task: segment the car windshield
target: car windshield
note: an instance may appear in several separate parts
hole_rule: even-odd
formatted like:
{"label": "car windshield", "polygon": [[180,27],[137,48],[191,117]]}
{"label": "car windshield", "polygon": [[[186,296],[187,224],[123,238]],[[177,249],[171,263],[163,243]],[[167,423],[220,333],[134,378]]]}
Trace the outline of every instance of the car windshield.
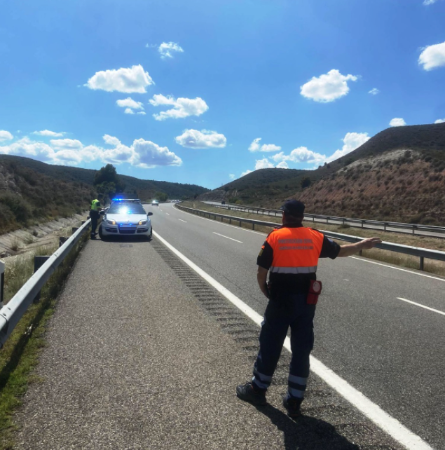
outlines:
{"label": "car windshield", "polygon": [[146,214],[146,212],[142,206],[141,204],[135,203],[124,203],[122,204],[115,204],[111,205],[111,206],[107,212],[107,214]]}

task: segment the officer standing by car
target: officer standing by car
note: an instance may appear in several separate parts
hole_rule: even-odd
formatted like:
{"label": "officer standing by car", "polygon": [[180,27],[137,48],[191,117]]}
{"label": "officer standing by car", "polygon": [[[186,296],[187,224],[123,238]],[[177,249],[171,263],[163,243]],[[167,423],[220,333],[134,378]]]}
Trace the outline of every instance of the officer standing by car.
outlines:
{"label": "officer standing by car", "polygon": [[[269,300],[265,313],[259,338],[260,348],[254,367],[252,381],[237,387],[236,391],[238,398],[256,405],[266,405],[266,392],[271,383],[281,352],[282,347],[289,327],[291,328],[291,340],[292,356],[289,374],[287,395],[282,399],[290,417],[298,417],[309,374],[309,357],[313,347],[314,338],[313,329],[313,320],[318,297],[321,292],[321,282],[316,280],[316,272],[319,258],[331,258],[351,256],[363,249],[370,249],[382,241],[378,238],[369,238],[353,244],[339,245],[315,229],[303,227],[302,223],[305,205],[298,200],[289,200],[281,207],[283,211],[282,226],[271,232],[264,243],[257,259],[258,268],[257,279],[260,289]],[[269,272],[269,283],[266,282]]]}
{"label": "officer standing by car", "polygon": [[91,205],[90,209],[91,227],[92,225],[91,232],[91,239],[95,239],[96,235],[97,235],[96,231],[99,217],[100,217],[101,205],[99,200],[97,199],[93,199]]}

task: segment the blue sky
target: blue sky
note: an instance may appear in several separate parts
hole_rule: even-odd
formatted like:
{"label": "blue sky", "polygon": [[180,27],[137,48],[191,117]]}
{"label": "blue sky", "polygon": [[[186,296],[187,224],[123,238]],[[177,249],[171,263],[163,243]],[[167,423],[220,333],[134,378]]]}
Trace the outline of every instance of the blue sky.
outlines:
{"label": "blue sky", "polygon": [[380,131],[390,126],[425,124],[445,121],[445,0],[97,0],[31,1],[3,2],[0,20],[0,153],[21,155],[50,163],[97,169],[110,162],[119,173],[147,179],[197,184],[213,189],[256,169],[267,167],[313,169],[353,150]]}

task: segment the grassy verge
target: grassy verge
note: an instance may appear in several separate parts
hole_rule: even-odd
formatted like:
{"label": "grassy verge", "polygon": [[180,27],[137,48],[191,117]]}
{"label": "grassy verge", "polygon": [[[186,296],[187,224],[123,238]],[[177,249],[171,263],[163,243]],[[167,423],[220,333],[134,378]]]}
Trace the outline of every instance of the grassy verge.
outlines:
{"label": "grassy verge", "polygon": [[[434,250],[445,251],[445,239],[401,234],[390,232],[363,229],[340,225],[332,225],[317,223],[310,221],[303,221],[304,225],[322,230],[351,235],[364,238],[371,237],[378,237],[384,241],[410,246],[430,249]],[[371,259],[412,269],[419,269],[419,258],[413,256],[377,249],[362,251],[362,256]],[[281,217],[267,216],[263,216],[253,213],[247,213],[239,211],[224,210],[201,202],[193,201],[182,202],[181,205],[188,207],[231,216],[277,223],[277,225],[281,225]],[[443,276],[445,276],[445,262],[425,259],[424,271]],[[269,233],[272,229],[272,227],[255,226],[255,230],[260,232]],[[225,219],[222,221],[226,223],[231,223],[237,226],[239,223],[233,220]],[[247,224],[242,224],[243,228],[251,229],[251,225]],[[338,241],[340,245],[345,241]]]}
{"label": "grassy verge", "polygon": [[[33,369],[37,364],[40,352],[45,345],[45,328],[48,321],[53,314],[57,296],[63,288],[63,283],[70,273],[80,250],[88,239],[88,232],[71,251],[64,261],[46,283],[41,292],[41,298],[39,304],[32,304],[18,324],[0,352],[0,450],[8,450],[14,447],[14,434],[16,427],[13,421],[13,414],[15,410],[21,403],[21,398],[26,391],[29,384],[43,381],[31,373]],[[33,273],[33,263],[34,255],[51,255],[59,245],[41,247],[33,254],[16,258],[7,264],[5,272],[5,303],[17,292]]]}

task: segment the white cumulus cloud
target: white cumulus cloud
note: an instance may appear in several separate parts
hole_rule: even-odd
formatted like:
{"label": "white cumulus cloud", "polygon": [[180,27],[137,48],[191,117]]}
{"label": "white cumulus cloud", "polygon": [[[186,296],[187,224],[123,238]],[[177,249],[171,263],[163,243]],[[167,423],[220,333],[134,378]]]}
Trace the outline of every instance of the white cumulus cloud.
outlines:
{"label": "white cumulus cloud", "polygon": [[435,3],[438,0],[424,0],[423,5],[427,6]]}
{"label": "white cumulus cloud", "polygon": [[48,130],[43,130],[41,131],[36,131],[31,134],[33,134],[42,136],[57,137],[61,137],[66,133],[64,132],[56,132]]}
{"label": "white cumulus cloud", "polygon": [[59,139],[57,140],[50,140],[51,145],[56,149],[65,150],[69,150],[80,149],[84,146],[82,144],[79,140],[67,139]]}
{"label": "white cumulus cloud", "polygon": [[137,93],[146,93],[146,87],[155,83],[154,82],[147,71],[146,73],[141,65],[135,65],[130,68],[123,68],[96,72],[88,81],[86,85],[89,88],[95,90],[103,90],[108,92]]}
{"label": "white cumulus cloud", "polygon": [[437,119],[434,123],[436,124],[445,123],[445,118],[443,119]]}
{"label": "white cumulus cloud", "polygon": [[281,150],[281,147],[274,144],[266,144],[260,145],[259,143],[261,139],[262,138],[257,138],[253,140],[248,149],[252,152],[260,151],[263,152],[270,152],[277,151]]}
{"label": "white cumulus cloud", "polygon": [[0,142],[2,141],[11,140],[13,139],[13,135],[9,132],[5,130],[0,130]]}
{"label": "white cumulus cloud", "polygon": [[443,66],[445,66],[445,42],[433,45],[424,48],[419,57],[418,64],[423,65],[423,69],[427,71]]}
{"label": "white cumulus cloud", "polygon": [[367,133],[348,132],[343,139],[344,144],[342,148],[335,151],[331,156],[326,159],[326,162],[330,162],[335,160],[351,152],[359,147],[369,140],[370,138]]}
{"label": "white cumulus cloud", "polygon": [[379,89],[375,88],[371,89],[368,93],[372,95],[378,95],[380,93]]}
{"label": "white cumulus cloud", "polygon": [[289,167],[286,161],[283,161],[281,162],[275,167],[280,168],[288,169]]}
{"label": "white cumulus cloud", "polygon": [[342,75],[338,70],[334,69],[318,77],[313,77],[310,81],[301,86],[301,95],[318,102],[331,102],[349,93],[349,87],[346,81],[356,81],[359,77],[352,75]]}
{"label": "white cumulus cloud", "polygon": [[201,131],[190,129],[184,131],[182,135],[176,137],[175,140],[178,144],[184,147],[193,148],[222,148],[226,146],[226,137],[222,134],[220,134],[214,131],[204,130]]}
{"label": "white cumulus cloud", "polygon": [[152,99],[149,100],[150,104],[154,106],[172,106],[174,107],[158,114],[154,114],[153,116],[156,120],[161,121],[170,118],[184,118],[190,116],[199,116],[209,109],[205,101],[198,97],[194,99],[184,98],[180,98],[176,99],[170,96],[165,96],[158,94],[160,95],[154,95]]}
{"label": "white cumulus cloud", "polygon": [[324,162],[326,158],[326,156],[310,150],[303,146],[295,149],[291,151],[289,155],[285,155],[283,151],[271,157],[275,162],[284,162],[288,161],[298,163],[305,163],[314,164]]}
{"label": "white cumulus cloud", "polygon": [[133,161],[137,166],[148,168],[159,166],[179,166],[183,163],[181,159],[166,147],[162,147],[150,141],[146,141],[143,139],[138,139],[133,142],[133,147],[135,154]]}
{"label": "white cumulus cloud", "polygon": [[245,171],[241,173],[241,177],[242,177],[248,174],[253,172],[253,171],[248,169],[248,170]]}
{"label": "white cumulus cloud", "polygon": [[[126,108],[124,112],[127,114],[134,114],[134,110],[142,110],[143,112],[144,108],[142,102],[138,102],[129,97],[125,99],[117,100],[116,102],[119,107]],[[127,112],[130,111],[132,112]]]}
{"label": "white cumulus cloud", "polygon": [[404,126],[407,125],[403,118],[394,118],[390,121],[389,125],[392,127]]}
{"label": "white cumulus cloud", "polygon": [[51,140],[49,145],[43,142],[35,141],[25,137],[8,145],[0,146],[0,154],[9,154],[28,157],[52,164],[71,165],[77,165],[83,162],[99,161],[103,163],[121,164],[125,163],[144,168],[152,168],[158,166],[179,166],[183,161],[166,147],[162,147],[152,142],[141,139],[134,140],[132,145],[126,146],[116,137],[104,134],[103,141],[110,147],[106,148],[93,145],[85,146],[78,140],[67,139]]}
{"label": "white cumulus cloud", "polygon": [[267,168],[274,168],[274,164],[272,164],[267,158],[263,158],[265,159],[257,160],[256,159],[255,170]]}
{"label": "white cumulus cloud", "polygon": [[234,178],[235,180],[235,174],[229,174],[229,178],[233,180]]}
{"label": "white cumulus cloud", "polygon": [[169,42],[169,43],[164,42],[159,46],[158,50],[160,54],[162,59],[170,58],[174,58],[172,53],[176,52],[180,52],[181,53],[185,51],[177,44],[173,42]]}

